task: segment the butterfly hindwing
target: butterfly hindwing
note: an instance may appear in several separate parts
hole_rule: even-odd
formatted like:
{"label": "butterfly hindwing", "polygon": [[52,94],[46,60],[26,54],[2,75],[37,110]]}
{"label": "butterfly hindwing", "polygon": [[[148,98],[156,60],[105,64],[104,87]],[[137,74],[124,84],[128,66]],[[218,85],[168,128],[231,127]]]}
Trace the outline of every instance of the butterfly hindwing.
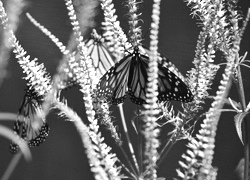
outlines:
{"label": "butterfly hindwing", "polygon": [[163,61],[158,65],[158,101],[161,102],[172,100],[184,102],[188,102],[192,101],[193,97],[193,96],[187,85],[175,74],[166,67],[165,63],[168,63]]}
{"label": "butterfly hindwing", "polygon": [[[39,118],[35,120],[37,114],[41,113],[41,109],[42,97],[37,95],[35,91],[32,89],[27,89],[27,90],[20,108],[18,112],[17,120],[14,124],[14,129],[13,127],[14,132],[18,135],[28,143],[29,147],[39,146],[42,142],[44,142],[48,135],[49,131],[49,127],[44,118]],[[10,148],[10,152],[15,153],[19,150],[19,146],[15,143],[11,141]]]}

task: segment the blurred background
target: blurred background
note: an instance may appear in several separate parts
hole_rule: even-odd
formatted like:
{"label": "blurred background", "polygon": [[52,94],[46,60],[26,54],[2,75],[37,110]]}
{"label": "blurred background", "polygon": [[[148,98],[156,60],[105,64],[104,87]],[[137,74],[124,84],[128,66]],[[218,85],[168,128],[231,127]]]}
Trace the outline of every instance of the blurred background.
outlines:
{"label": "blurred background", "polygon": [[[47,121],[50,126],[50,133],[48,139],[40,147],[32,148],[33,161],[29,163],[22,159],[15,170],[10,179],[31,180],[69,180],[67,179],[80,180],[93,179],[80,138],[75,128],[72,123],[57,117],[58,111],[54,110],[47,116]],[[17,37],[24,48],[32,58],[37,57],[39,62],[44,64],[48,72],[53,75],[62,56],[58,48],[27,19],[25,12],[29,12],[35,19],[47,28],[55,35],[66,45],[68,41],[71,30],[70,22],[67,15],[67,11],[63,0],[30,0],[23,13],[20,17],[20,25],[16,33]],[[168,0],[163,0],[161,6],[161,19],[159,39],[159,50],[162,54],[170,59],[179,69],[184,74],[193,67],[192,62],[194,56],[197,38],[200,29],[196,21],[190,15],[190,10],[183,1],[179,0],[172,1]],[[215,155],[213,165],[219,169],[218,180],[226,180],[235,179],[233,172],[239,161],[243,156],[243,147],[237,135],[234,125],[233,113],[223,113],[219,124],[216,141]],[[22,79],[23,75],[21,70],[12,54],[8,62],[7,71],[7,76],[2,84],[0,88],[0,111],[16,113],[20,107],[25,91],[25,81]],[[164,177],[169,180],[176,176],[175,170],[178,166],[178,162],[185,151],[186,147],[185,145],[186,141],[179,141],[174,147],[165,160],[159,168],[159,177]],[[143,44],[148,46],[149,42],[149,37],[152,1],[146,0],[140,5],[143,35]],[[62,93],[68,100],[69,105],[86,121],[84,106],[81,101],[82,99],[77,87],[76,87]],[[0,136],[0,176],[2,175],[13,156],[9,151],[9,141]],[[132,138],[132,140],[135,134],[130,122],[135,115],[136,106],[127,98],[124,105],[126,119],[128,122]],[[127,10],[124,6],[125,1],[115,1],[118,17],[125,32],[127,32],[127,18],[126,14]],[[250,69],[242,67],[246,96],[246,101],[249,102],[250,98],[249,90],[250,86]],[[250,50],[250,29],[248,25],[242,41],[240,55]],[[239,0],[239,9],[244,16],[250,4],[248,0]],[[122,137],[123,135],[118,109],[114,106],[112,109],[115,122],[120,127]],[[99,32],[100,23],[102,20],[102,11],[99,7],[96,19],[97,23],[96,27]],[[238,100],[236,88],[233,84],[231,91],[230,96],[233,100]],[[161,133],[162,139],[166,141],[167,134],[169,129],[164,127]],[[14,122],[3,122],[4,125],[12,128]],[[217,76],[215,85],[218,85],[221,76]],[[222,56],[217,63],[224,62]],[[110,138],[105,131],[102,133],[107,135],[106,140]],[[87,33],[86,38],[90,35]],[[205,109],[209,109],[208,105]],[[114,147],[114,151],[118,150]]]}

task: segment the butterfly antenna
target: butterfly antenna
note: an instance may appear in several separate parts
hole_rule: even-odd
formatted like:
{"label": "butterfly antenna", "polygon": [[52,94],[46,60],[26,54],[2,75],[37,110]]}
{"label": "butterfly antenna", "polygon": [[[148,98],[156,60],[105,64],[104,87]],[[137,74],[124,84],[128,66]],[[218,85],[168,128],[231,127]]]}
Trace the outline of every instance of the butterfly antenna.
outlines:
{"label": "butterfly antenna", "polygon": [[128,131],[125,119],[123,108],[122,104],[120,104],[118,105],[121,117],[122,123],[124,129],[126,140],[127,140],[129,149],[132,156],[133,161],[135,165],[137,172],[138,175],[139,171],[139,167],[136,159],[135,154],[132,143],[131,142],[128,132]]}

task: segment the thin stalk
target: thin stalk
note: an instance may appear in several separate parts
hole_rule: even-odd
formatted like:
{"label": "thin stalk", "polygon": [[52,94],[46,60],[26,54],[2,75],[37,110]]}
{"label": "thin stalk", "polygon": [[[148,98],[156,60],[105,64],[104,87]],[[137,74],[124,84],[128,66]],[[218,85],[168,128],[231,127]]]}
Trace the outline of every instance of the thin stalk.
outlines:
{"label": "thin stalk", "polygon": [[8,166],[1,179],[2,180],[8,180],[13,172],[15,168],[20,160],[22,156],[22,154],[23,153],[19,152],[15,155],[14,156]]}
{"label": "thin stalk", "polygon": [[[170,140],[173,139],[174,133],[170,138],[169,140],[165,145],[159,154],[156,165],[156,167],[159,167],[160,165],[163,161],[169,152],[172,148],[176,141],[174,138],[174,140]],[[143,175],[144,178],[149,172],[149,169],[146,169]]]}
{"label": "thin stalk", "polygon": [[240,98],[240,102],[243,110],[244,112],[246,108],[246,103],[245,99],[244,88],[242,78],[240,66],[238,66],[238,79],[237,84],[236,82],[238,94]]}
{"label": "thin stalk", "polygon": [[244,155],[245,159],[244,164],[244,180],[249,180],[248,175],[249,177],[249,144],[248,135],[248,131],[247,126],[248,128],[248,123],[246,118],[244,118],[243,128],[242,133],[243,133],[244,147]]}
{"label": "thin stalk", "polygon": [[133,161],[135,165],[137,172],[138,175],[139,173],[139,167],[136,159],[134,150],[129,136],[127,127],[124,114],[123,109],[123,108],[122,104],[120,104],[118,105],[120,113],[123,126],[125,134],[126,140],[127,140],[129,149],[132,156]]}
{"label": "thin stalk", "polygon": [[[245,159],[244,164],[244,180],[248,180],[249,168],[249,150],[248,129],[248,122],[246,118],[244,118],[242,128],[242,133],[244,145],[244,155]],[[239,65],[237,69],[238,71],[238,80],[236,84],[239,97],[243,112],[246,110],[246,103],[245,99],[244,88],[242,78],[240,66]]]}
{"label": "thin stalk", "polygon": [[176,142],[175,138],[174,140],[171,139],[173,139],[172,135],[169,140],[165,145],[164,147],[159,154],[157,162],[157,164],[155,165],[159,166],[163,161],[171,149],[175,143]]}
{"label": "thin stalk", "polygon": [[[156,164],[156,168],[158,168],[165,158],[175,143],[176,142],[169,141],[164,148],[165,148],[165,151],[160,153],[163,153],[160,155],[159,156],[158,160]],[[143,172],[143,177],[145,177],[150,172],[149,169],[146,169],[144,173]]]}
{"label": "thin stalk", "polygon": [[139,149],[138,154],[139,170],[140,175],[143,171],[143,158],[142,143],[142,137],[141,133],[142,123],[140,119],[139,118],[139,108],[137,104],[137,119],[138,135],[138,151]]}
{"label": "thin stalk", "polygon": [[131,177],[127,177],[135,180],[137,179],[135,175],[136,174],[134,174],[121,162],[118,158],[117,162],[118,161],[122,167]]}
{"label": "thin stalk", "polygon": [[135,177],[136,180],[135,174],[136,175],[137,174],[134,168],[134,167],[131,162],[130,159],[129,159],[127,154],[124,150],[121,145],[119,147],[123,154],[129,165],[129,166],[133,172],[133,173],[130,172],[128,168],[126,168],[126,171],[129,171],[129,174],[134,177]]}

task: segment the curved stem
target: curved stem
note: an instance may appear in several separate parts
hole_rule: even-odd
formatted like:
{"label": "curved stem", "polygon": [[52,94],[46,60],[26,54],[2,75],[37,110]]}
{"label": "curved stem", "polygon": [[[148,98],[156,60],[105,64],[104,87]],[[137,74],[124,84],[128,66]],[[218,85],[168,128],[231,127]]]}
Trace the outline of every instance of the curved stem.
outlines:
{"label": "curved stem", "polygon": [[17,114],[15,113],[4,112],[0,112],[0,120],[9,120],[16,121],[17,117]]}

